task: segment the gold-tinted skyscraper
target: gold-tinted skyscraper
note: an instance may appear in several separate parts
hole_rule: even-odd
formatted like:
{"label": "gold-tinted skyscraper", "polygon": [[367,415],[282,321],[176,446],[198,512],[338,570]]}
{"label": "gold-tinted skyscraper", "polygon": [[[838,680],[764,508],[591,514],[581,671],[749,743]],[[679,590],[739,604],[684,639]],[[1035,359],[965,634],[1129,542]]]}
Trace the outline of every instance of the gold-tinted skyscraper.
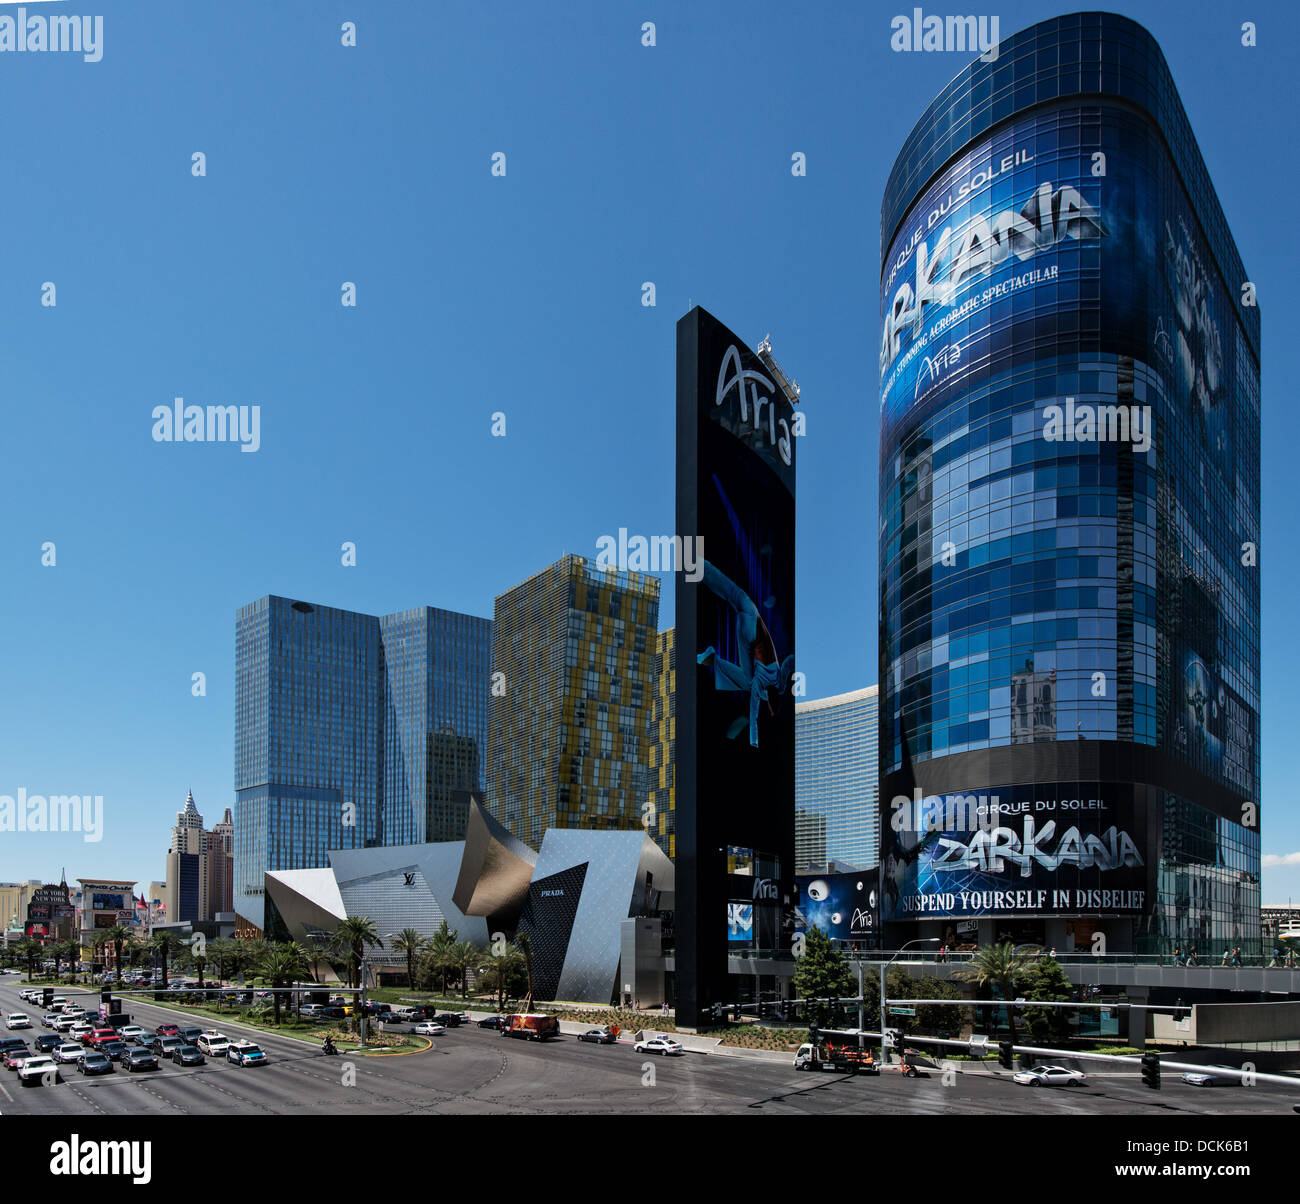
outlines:
{"label": "gold-tinted skyscraper", "polygon": [[654,684],[651,714],[649,761],[650,779],[648,797],[649,804],[647,830],[662,850],[671,858],[675,857],[675,768],[674,747],[676,735],[675,693],[676,687],[676,672],[675,627],[657,633],[657,647],[653,669]]}
{"label": "gold-tinted skyscraper", "polygon": [[495,599],[492,644],[493,697],[489,744],[489,807],[493,815],[525,843],[539,849],[546,828],[630,829],[642,826],[649,782],[650,715],[653,698],[660,582],[642,573],[599,569],[581,557],[569,554]]}

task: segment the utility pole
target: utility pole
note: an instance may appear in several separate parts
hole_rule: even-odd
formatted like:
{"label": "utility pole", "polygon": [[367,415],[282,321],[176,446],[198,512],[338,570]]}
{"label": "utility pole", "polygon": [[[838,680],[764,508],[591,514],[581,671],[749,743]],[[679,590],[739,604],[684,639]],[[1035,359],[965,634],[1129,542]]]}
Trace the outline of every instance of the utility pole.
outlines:
{"label": "utility pole", "polygon": [[366,1015],[366,980],[367,966],[366,959],[363,954],[360,964],[360,990],[358,1014],[358,1031],[361,1045],[366,1045],[368,1026],[368,1019]]}
{"label": "utility pole", "polygon": [[863,1030],[865,1023],[865,1002],[863,985],[864,983],[861,956],[857,959],[858,985],[858,1048],[860,1052],[863,1048],[864,1044]]}

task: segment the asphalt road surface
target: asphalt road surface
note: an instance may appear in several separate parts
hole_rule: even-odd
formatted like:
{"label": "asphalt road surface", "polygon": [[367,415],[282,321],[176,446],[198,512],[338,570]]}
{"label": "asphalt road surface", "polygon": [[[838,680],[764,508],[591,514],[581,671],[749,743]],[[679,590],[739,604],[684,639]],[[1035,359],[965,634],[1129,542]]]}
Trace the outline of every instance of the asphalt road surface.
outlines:
{"label": "asphalt road surface", "polygon": [[[799,1073],[789,1064],[715,1055],[654,1056],[636,1053],[630,1044],[607,1046],[581,1043],[569,1035],[538,1045],[472,1026],[450,1029],[427,1051],[397,1055],[324,1057],[317,1047],[198,1017],[190,1022],[256,1040],[269,1055],[269,1065],[245,1068],[212,1059],[204,1067],[182,1068],[165,1061],[158,1071],[85,1078],[67,1066],[58,1085],[23,1087],[14,1073],[0,1069],[0,1115],[351,1114],[379,1115],[456,1113],[473,1115],[754,1113],[826,1115],[1043,1114],[1235,1115],[1289,1113],[1300,1092],[1268,1087],[1193,1088],[1166,1071],[1160,1093],[1144,1088],[1138,1075],[1095,1078],[1087,1087],[1033,1089],[1012,1084],[1009,1073],[943,1075],[936,1070],[911,1081],[894,1072],[854,1077],[831,1072]],[[22,980],[9,974],[0,979],[0,1012],[24,1011],[37,1026],[11,1034],[35,1040],[41,1011],[17,999]],[[184,1023],[176,1009],[127,999],[132,1020],[149,1029],[166,1021]],[[86,994],[87,1011],[97,1004],[97,993]]]}

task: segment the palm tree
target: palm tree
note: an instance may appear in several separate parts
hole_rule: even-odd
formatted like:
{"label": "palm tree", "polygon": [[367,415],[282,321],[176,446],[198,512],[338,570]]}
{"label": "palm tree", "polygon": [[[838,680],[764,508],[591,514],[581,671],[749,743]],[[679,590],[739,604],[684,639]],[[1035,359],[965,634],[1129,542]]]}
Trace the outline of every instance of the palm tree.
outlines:
{"label": "palm tree", "polygon": [[165,990],[168,984],[168,958],[176,952],[179,947],[179,941],[172,932],[156,932],[147,943],[147,949],[159,958],[162,988]]}
{"label": "palm tree", "polygon": [[31,937],[26,937],[14,946],[16,951],[22,958],[26,962],[29,982],[33,981],[36,962],[42,954],[42,946],[40,942]]}
{"label": "palm tree", "polygon": [[416,958],[426,943],[426,938],[416,930],[406,927],[392,938],[392,948],[404,954],[406,960],[408,975],[408,987],[414,988],[415,982],[414,970]]}
{"label": "palm tree", "polygon": [[281,996],[275,989],[291,985],[306,972],[306,961],[302,948],[293,941],[284,944],[270,946],[257,967],[259,973],[268,980],[272,989],[274,1024],[278,1027],[280,1019]]}
{"label": "palm tree", "polygon": [[70,938],[64,943],[63,947],[65,958],[69,962],[70,970],[69,982],[75,982],[77,966],[81,955],[81,946],[80,941],[74,938]]}
{"label": "palm tree", "polygon": [[952,978],[975,983],[982,988],[994,990],[1005,1002],[1011,1045],[1016,1044],[1017,1038],[1013,1002],[1017,994],[1017,980],[1030,966],[1030,960],[1025,954],[1016,952],[1010,940],[997,945],[981,947],[964,967],[953,971]]}
{"label": "palm tree", "polygon": [[349,985],[356,987],[361,985],[361,965],[367,947],[384,947],[373,922],[368,916],[355,916],[344,919],[339,925],[336,931],[341,943],[349,950],[351,973]]}
{"label": "palm tree", "polygon": [[217,969],[218,986],[222,985],[228,978],[237,960],[237,950],[234,942],[228,938],[216,938],[208,944],[207,951],[208,959]]}
{"label": "palm tree", "polygon": [[318,937],[308,937],[302,945],[303,952],[308,964],[312,980],[319,983],[321,979],[319,968],[321,962],[331,963],[334,953],[332,946],[325,940]]}
{"label": "palm tree", "polygon": [[524,956],[527,979],[527,995],[520,1009],[524,1012],[531,1012],[533,1008],[533,973],[531,941],[527,934],[519,932],[514,940]]}
{"label": "palm tree", "polygon": [[114,952],[115,969],[120,971],[122,967],[122,954],[123,946],[131,943],[133,938],[131,930],[122,924],[116,924],[104,931],[104,940],[112,945]]}
{"label": "palm tree", "polygon": [[481,957],[481,949],[469,941],[458,941],[449,949],[449,959],[453,970],[460,982],[462,999],[466,999],[468,987],[468,972],[479,964]]}
{"label": "palm tree", "polygon": [[526,963],[522,951],[516,946],[506,946],[501,954],[494,954],[490,950],[482,956],[479,966],[483,973],[483,983],[496,991],[499,1012],[505,1009],[507,994],[512,980],[525,971]]}
{"label": "palm tree", "polygon": [[441,923],[439,929],[427,942],[427,951],[424,962],[431,975],[438,974],[441,979],[441,992],[445,997],[447,990],[447,974],[455,971],[455,959],[452,951],[458,940],[458,932],[449,928],[445,918]]}

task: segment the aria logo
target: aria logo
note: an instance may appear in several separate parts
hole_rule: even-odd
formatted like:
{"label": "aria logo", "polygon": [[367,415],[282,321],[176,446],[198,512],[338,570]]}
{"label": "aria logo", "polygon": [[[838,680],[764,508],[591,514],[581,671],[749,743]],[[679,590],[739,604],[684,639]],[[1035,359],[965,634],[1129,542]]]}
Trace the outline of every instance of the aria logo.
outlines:
{"label": "aria logo", "polygon": [[[733,389],[737,390],[741,423],[751,422],[754,430],[763,430],[762,408],[768,407],[767,431],[769,444],[776,447],[785,466],[792,466],[790,428],[785,419],[776,417],[776,397],[777,387],[773,381],[759,371],[743,369],[739,349],[732,344],[724,354],[719,372],[715,397],[715,407],[721,406]],[[763,385],[766,395],[760,395],[758,385]],[[749,412],[752,405],[752,420]]]}
{"label": "aria logo", "polygon": [[777,888],[775,882],[768,878],[759,878],[755,880],[752,898],[756,900],[776,900],[778,896]]}
{"label": "aria logo", "polygon": [[415,872],[403,872],[404,882],[404,886],[410,887],[414,885]]}
{"label": "aria logo", "polygon": [[948,371],[959,365],[961,357],[961,348],[959,344],[953,343],[943,348],[932,356],[924,356],[918,372],[913,399],[917,398]]}

